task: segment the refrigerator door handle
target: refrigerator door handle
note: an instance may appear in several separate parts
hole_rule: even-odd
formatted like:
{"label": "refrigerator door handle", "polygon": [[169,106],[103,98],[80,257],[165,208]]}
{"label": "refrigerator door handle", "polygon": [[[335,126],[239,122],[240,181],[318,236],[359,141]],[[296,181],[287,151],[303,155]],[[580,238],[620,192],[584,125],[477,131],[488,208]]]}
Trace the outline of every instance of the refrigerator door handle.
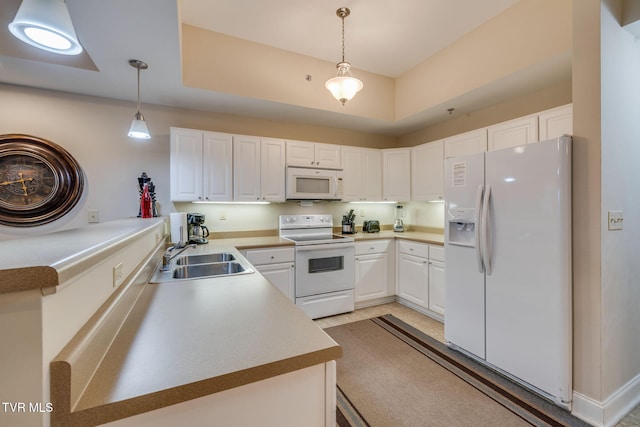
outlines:
{"label": "refrigerator door handle", "polygon": [[477,212],[475,228],[475,242],[477,266],[480,273],[484,273],[485,270],[481,245],[481,236],[479,222],[482,216],[483,185],[479,184],[477,189],[476,196],[476,212]]}
{"label": "refrigerator door handle", "polygon": [[491,186],[487,184],[484,196],[481,225],[482,224],[481,236],[482,248],[482,252],[485,270],[488,276],[492,274],[492,246],[491,248],[492,233],[490,221],[490,216],[491,190]]}

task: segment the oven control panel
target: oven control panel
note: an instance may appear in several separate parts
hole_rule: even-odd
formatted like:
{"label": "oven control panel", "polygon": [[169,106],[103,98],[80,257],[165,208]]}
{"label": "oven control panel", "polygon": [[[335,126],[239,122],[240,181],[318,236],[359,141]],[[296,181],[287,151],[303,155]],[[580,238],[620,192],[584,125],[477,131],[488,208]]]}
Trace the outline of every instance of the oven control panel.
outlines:
{"label": "oven control panel", "polygon": [[333,219],[331,215],[325,214],[315,214],[311,215],[281,215],[279,218],[279,229],[296,228],[318,228],[333,227]]}

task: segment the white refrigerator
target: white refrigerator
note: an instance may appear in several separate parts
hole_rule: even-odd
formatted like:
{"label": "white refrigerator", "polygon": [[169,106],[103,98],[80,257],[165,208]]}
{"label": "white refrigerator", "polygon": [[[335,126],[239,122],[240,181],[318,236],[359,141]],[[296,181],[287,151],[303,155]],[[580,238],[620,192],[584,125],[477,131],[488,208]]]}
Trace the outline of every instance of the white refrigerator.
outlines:
{"label": "white refrigerator", "polygon": [[559,406],[570,407],[572,393],[571,198],[571,136],[564,136],[559,138],[506,149],[447,159],[445,163],[445,254],[447,265],[445,274],[446,296],[445,338],[451,347],[471,355],[481,362],[495,368],[553,401]]}

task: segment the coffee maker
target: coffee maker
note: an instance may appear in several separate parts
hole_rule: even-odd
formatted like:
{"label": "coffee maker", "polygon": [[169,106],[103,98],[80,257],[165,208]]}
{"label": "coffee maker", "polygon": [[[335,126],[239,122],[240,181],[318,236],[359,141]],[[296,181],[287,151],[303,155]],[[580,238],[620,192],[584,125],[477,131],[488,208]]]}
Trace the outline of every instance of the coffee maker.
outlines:
{"label": "coffee maker", "polygon": [[205,215],[198,213],[187,213],[187,216],[189,243],[202,244],[208,243],[209,232],[207,227],[203,225],[205,220]]}

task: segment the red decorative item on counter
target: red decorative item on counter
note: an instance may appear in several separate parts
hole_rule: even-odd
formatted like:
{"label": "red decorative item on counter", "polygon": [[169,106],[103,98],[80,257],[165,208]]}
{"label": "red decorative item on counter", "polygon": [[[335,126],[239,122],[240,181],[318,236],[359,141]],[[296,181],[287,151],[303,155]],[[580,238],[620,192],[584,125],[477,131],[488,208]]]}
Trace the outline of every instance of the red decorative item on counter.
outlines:
{"label": "red decorative item on counter", "polygon": [[147,182],[145,183],[143,189],[141,200],[141,218],[153,218],[152,209],[152,200],[149,191]]}

